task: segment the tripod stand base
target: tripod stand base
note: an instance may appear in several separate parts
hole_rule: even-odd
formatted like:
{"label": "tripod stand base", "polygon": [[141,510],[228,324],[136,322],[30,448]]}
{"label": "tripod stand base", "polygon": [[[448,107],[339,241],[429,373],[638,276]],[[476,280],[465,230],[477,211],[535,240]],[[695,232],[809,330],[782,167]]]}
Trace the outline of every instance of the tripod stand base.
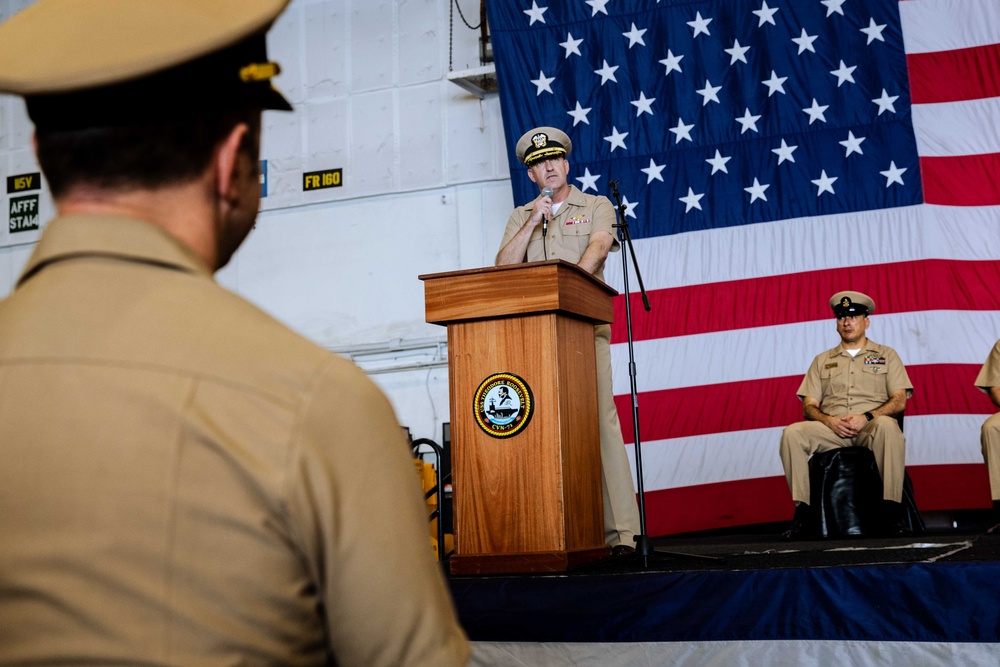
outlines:
{"label": "tripod stand base", "polygon": [[635,558],[642,560],[645,567],[650,560],[661,560],[669,558],[681,558],[695,560],[717,561],[721,563],[724,559],[720,557],[669,551],[665,550],[655,549],[647,536],[643,534],[633,536],[636,543]]}

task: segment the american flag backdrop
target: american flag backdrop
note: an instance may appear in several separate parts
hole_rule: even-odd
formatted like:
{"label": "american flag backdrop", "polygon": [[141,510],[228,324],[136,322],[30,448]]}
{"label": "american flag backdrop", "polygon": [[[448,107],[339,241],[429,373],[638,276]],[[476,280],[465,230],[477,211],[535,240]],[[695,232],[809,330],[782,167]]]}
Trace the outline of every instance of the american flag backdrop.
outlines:
{"label": "american flag backdrop", "polygon": [[[636,254],[653,311],[644,312],[629,263],[648,534],[657,535],[789,519],[793,510],[777,453],[782,427],[803,417],[795,392],[813,356],[839,342],[827,299],[840,289],[862,290],[877,302],[868,337],[898,350],[916,389],[906,409],[907,464],[922,511],[990,506],[989,489],[979,447],[979,427],[993,406],[972,384],[1000,331],[1000,2],[995,0],[492,0],[487,3],[516,205],[538,196],[512,151],[518,136],[538,124],[562,127],[574,141],[569,181],[587,193],[610,195],[609,180],[619,180]],[[624,297],[617,298],[613,342],[615,393],[627,446],[634,450]],[[605,273],[612,286],[623,289],[621,257],[611,255]]]}

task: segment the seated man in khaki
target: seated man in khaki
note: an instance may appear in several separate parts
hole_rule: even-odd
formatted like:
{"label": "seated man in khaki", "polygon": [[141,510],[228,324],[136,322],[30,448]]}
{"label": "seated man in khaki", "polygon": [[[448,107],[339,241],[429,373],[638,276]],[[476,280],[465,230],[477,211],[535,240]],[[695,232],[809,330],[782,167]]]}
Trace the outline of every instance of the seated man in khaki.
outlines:
{"label": "seated man in khaki", "polygon": [[[989,475],[993,514],[1000,521],[1000,411],[987,419],[981,427],[981,441],[982,451]],[[995,406],[1000,407],[1000,341],[997,341],[975,380],[975,385],[989,396]]]}
{"label": "seated man in khaki", "polygon": [[840,447],[861,446],[873,450],[884,487],[883,496],[891,534],[904,534],[908,531],[903,521],[902,499],[905,455],[905,438],[895,417],[904,411],[907,397],[912,396],[912,386],[899,356],[893,349],[870,341],[866,334],[875,305],[871,298],[858,292],[844,291],[831,296],[830,305],[834,312],[841,344],[815,357],[797,393],[802,402],[806,421],[793,424],[783,430],[780,446],[780,455],[786,477],[796,508],[791,528],[782,535],[786,539],[799,539],[806,536],[810,511],[809,458],[814,454]]}

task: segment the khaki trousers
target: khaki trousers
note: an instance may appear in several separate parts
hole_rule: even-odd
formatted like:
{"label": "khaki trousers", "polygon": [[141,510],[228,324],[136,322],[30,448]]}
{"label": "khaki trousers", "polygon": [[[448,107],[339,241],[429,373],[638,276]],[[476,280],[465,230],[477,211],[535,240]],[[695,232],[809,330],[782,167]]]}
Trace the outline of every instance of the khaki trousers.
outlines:
{"label": "khaki trousers", "polygon": [[633,536],[640,532],[640,520],[629,460],[626,452],[613,394],[612,373],[610,349],[610,325],[595,326],[595,341],[603,487],[603,502],[605,541],[610,546],[621,544],[634,547]]}
{"label": "khaki trousers", "polygon": [[861,446],[872,450],[883,482],[883,499],[901,502],[902,496],[905,461],[905,438],[895,418],[884,416],[879,416],[864,426],[855,438],[839,438],[825,425],[817,421],[806,421],[793,424],[783,430],[780,446],[780,456],[793,500],[798,503],[810,503],[810,490],[808,460],[812,455],[840,447]]}
{"label": "khaki trousers", "polygon": [[986,464],[990,482],[991,496],[994,501],[1000,501],[1000,412],[987,419],[981,427],[981,443],[984,460]]}

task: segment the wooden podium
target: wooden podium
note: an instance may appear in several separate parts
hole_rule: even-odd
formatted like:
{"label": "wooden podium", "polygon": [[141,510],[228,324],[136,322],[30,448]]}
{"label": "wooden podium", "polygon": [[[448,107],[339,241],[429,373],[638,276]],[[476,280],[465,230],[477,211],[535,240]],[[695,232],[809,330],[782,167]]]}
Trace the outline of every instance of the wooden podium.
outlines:
{"label": "wooden podium", "polygon": [[455,550],[449,565],[453,574],[559,571],[608,556],[604,540],[602,486],[596,378],[594,325],[612,321],[614,290],[573,264],[555,260],[419,276],[425,286],[426,321],[448,326]]}

